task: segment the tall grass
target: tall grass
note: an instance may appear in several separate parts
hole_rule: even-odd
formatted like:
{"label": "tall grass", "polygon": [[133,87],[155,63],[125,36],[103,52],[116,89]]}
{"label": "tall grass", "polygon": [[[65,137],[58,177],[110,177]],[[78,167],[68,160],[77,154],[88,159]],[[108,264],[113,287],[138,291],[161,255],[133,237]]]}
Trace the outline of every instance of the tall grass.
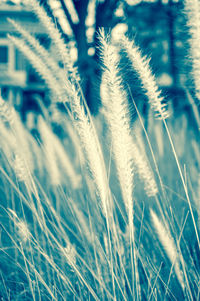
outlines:
{"label": "tall grass", "polygon": [[[149,62],[134,43],[123,35],[117,45],[102,29],[99,34],[100,58],[102,62],[102,80],[101,85],[102,107],[97,117],[91,116],[84,97],[77,71],[71,64],[68,45],[66,45],[56,27],[36,0],[32,0],[28,2],[45,25],[63,60],[64,70],[59,66],[59,62],[44,49],[35,38],[14,21],[10,21],[18,31],[18,37],[9,36],[10,40],[24,53],[46,82],[52,97],[51,105],[47,108],[42,107],[43,114],[38,117],[37,138],[32,136],[16,111],[0,97],[1,199],[1,206],[0,293],[2,300],[198,300],[200,292],[199,205],[199,180],[200,170],[199,133],[190,125],[190,121],[184,114],[177,118],[173,115],[166,121],[169,115],[163,97],[157,86],[155,77],[152,73]],[[145,128],[143,118],[137,107],[137,100],[132,97],[130,84],[124,82],[121,60],[124,56],[128,60],[130,69],[137,73],[150,104],[148,119],[148,128]],[[131,115],[135,107],[137,118],[133,123]],[[64,105],[64,110],[58,109],[61,101]],[[198,114],[198,108],[194,111]]]}

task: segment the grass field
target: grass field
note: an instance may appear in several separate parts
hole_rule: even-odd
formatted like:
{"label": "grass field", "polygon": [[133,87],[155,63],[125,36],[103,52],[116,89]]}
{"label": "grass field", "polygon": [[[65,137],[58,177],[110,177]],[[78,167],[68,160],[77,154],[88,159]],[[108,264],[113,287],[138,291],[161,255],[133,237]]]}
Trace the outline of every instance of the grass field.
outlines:
{"label": "grass field", "polygon": [[[33,136],[22,121],[18,112],[0,97],[0,200],[0,297],[5,300],[200,300],[200,242],[199,238],[200,186],[199,109],[186,87],[186,101],[192,113],[170,111],[151,71],[148,60],[142,56],[140,50],[127,37],[122,36],[117,45],[102,29],[99,34],[100,57],[102,66],[101,97],[102,106],[97,116],[91,116],[81,89],[78,73],[71,64],[68,50],[55,26],[35,0],[31,1],[33,8],[45,26],[63,58],[65,69],[61,69],[58,64],[38,42],[35,38],[17,24],[12,22],[19,32],[19,37],[9,36],[10,40],[24,53],[48,85],[52,98],[52,104],[47,108],[41,107],[42,112],[37,119],[37,127]],[[148,113],[145,118],[138,109],[138,105],[131,92],[134,83],[124,81],[121,59],[127,60],[127,66],[137,72],[144,95],[144,101],[148,101]],[[64,104],[63,111],[59,109],[58,103]]]}

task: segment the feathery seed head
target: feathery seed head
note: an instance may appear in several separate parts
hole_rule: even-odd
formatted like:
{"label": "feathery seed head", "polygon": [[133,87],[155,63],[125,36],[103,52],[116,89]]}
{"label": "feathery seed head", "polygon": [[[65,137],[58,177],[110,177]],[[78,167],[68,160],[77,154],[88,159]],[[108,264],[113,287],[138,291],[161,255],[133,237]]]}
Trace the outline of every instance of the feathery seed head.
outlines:
{"label": "feathery seed head", "polygon": [[52,138],[53,134],[52,133],[43,119],[40,117],[38,121],[38,125],[40,133],[43,143],[44,147],[44,151],[46,159],[46,167],[49,172],[50,177],[51,179],[51,183],[56,186],[60,185],[61,181],[61,175],[60,171],[58,167],[57,157],[55,151],[54,142]]}
{"label": "feathery seed head", "polygon": [[194,82],[196,93],[197,98],[200,100],[200,47],[199,43],[200,27],[200,5],[198,0],[185,0],[184,3],[186,13],[187,17],[187,23],[189,28],[190,38],[189,43],[190,41],[190,51],[192,62],[192,69]]}
{"label": "feathery seed head", "polygon": [[22,38],[18,38],[10,35],[8,35],[9,40],[25,55],[34,67],[45,81],[52,92],[56,93],[55,94],[59,99],[61,102],[63,99],[62,89],[59,84],[59,83],[54,76],[50,71],[48,67],[43,61],[26,43]]}
{"label": "feathery seed head", "polygon": [[30,232],[28,228],[28,225],[23,221],[18,221],[20,222],[16,223],[16,226],[18,230],[18,234],[24,243],[28,242],[27,241],[30,237]]}
{"label": "feathery seed head", "polygon": [[133,153],[134,163],[135,169],[138,174],[140,179],[144,182],[144,188],[148,197],[152,197],[156,195],[158,192],[158,188],[153,174],[151,170],[147,159],[145,155],[133,141]]}
{"label": "feathery seed head", "polygon": [[132,65],[133,69],[137,72],[140,79],[145,90],[151,106],[154,111],[155,111],[155,115],[156,117],[161,119],[165,119],[169,116],[169,112],[166,109],[166,105],[167,104],[163,103],[164,99],[160,94],[161,94],[161,92],[158,88],[157,84],[156,83],[155,77],[152,73],[149,64],[149,60],[142,56],[140,51],[138,47],[136,46],[135,45],[134,41],[130,41],[125,35],[121,38],[121,45],[122,47],[125,51]]}
{"label": "feathery seed head", "polygon": [[2,118],[2,120],[9,123],[9,125],[12,125],[14,121],[14,110],[10,105],[6,103],[1,96],[0,94],[0,118]]}
{"label": "feathery seed head", "polygon": [[104,72],[102,78],[102,83],[101,92],[103,88],[104,90],[102,93],[102,103],[104,107],[105,117],[108,123],[112,140],[112,147],[118,174],[120,184],[123,198],[129,218],[129,222],[132,223],[133,201],[133,168],[132,145],[132,139],[130,129],[130,123],[128,106],[127,95],[123,88],[121,77],[119,75],[119,56],[116,47],[112,45],[110,39],[105,36],[104,30],[101,30],[99,36],[101,44],[101,55],[104,66]]}
{"label": "feathery seed head", "polygon": [[24,159],[19,153],[15,154],[14,163],[13,161],[14,170],[18,180],[20,181],[28,184],[30,181],[30,173],[28,168]]}
{"label": "feathery seed head", "polygon": [[15,211],[9,208],[8,209],[9,215],[12,220],[13,221],[17,231],[17,233],[22,242],[26,243],[29,238],[30,238],[31,234],[28,228],[28,227],[27,223],[19,218]]}
{"label": "feathery seed head", "polygon": [[73,82],[79,82],[79,76],[77,71],[77,67],[76,69],[73,64],[73,60],[71,58],[70,51],[68,46],[63,39],[60,32],[54,23],[51,19],[47,14],[44,8],[39,4],[37,0],[28,0],[28,5],[29,3],[32,7],[35,13],[41,22],[47,30],[60,55],[62,57],[64,66],[69,77]]}
{"label": "feathery seed head", "polygon": [[180,258],[174,241],[170,233],[169,234],[169,230],[167,231],[162,223],[157,216],[155,212],[154,212],[151,208],[150,213],[153,223],[154,227],[158,235],[160,241],[171,262],[174,266],[175,271],[177,278],[179,281],[184,291],[185,284],[184,286],[184,281],[183,276],[180,265]]}
{"label": "feathery seed head", "polygon": [[76,252],[74,246],[69,242],[67,242],[67,246],[63,248],[63,253],[65,257],[66,257],[69,264],[73,266],[74,265],[76,264]]}

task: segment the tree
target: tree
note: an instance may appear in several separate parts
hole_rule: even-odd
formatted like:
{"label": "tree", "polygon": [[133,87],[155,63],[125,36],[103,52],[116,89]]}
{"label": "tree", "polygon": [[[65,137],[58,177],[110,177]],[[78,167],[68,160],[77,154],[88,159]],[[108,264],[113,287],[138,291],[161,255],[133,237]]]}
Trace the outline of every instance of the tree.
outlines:
{"label": "tree", "polygon": [[[80,1],[72,0],[68,1],[64,0],[41,0],[40,2],[44,5],[49,15],[57,22],[58,26],[62,33],[65,40],[70,45],[74,45],[73,42],[75,43],[77,50],[77,59],[75,63],[78,67],[81,79],[82,87],[90,110],[94,113],[97,111],[99,95],[99,88],[100,72],[98,62],[97,48],[98,42],[98,30],[102,27],[108,27],[110,31],[116,24],[120,22],[121,18],[116,16],[114,12],[122,0],[107,0],[103,1],[89,0]],[[68,35],[63,27],[68,25],[62,25],[62,18],[66,18],[65,21],[69,24]],[[95,104],[94,101],[94,94],[95,96]],[[64,14],[60,12],[64,12]]]}

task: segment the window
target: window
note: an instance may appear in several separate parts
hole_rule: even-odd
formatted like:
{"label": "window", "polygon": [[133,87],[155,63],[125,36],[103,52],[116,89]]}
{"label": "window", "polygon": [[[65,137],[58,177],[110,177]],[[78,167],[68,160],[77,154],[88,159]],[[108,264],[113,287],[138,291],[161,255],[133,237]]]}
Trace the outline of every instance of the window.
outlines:
{"label": "window", "polygon": [[8,62],[8,46],[2,45],[4,46],[0,45],[0,64],[7,64]]}
{"label": "window", "polygon": [[1,70],[5,71],[8,71],[10,68],[10,46],[8,40],[3,38],[4,39],[0,39],[0,72]]}
{"label": "window", "polygon": [[14,46],[7,38],[0,38],[0,81],[4,83],[6,85],[10,83],[11,81],[15,83],[16,84],[24,85],[26,81],[26,72],[25,60],[23,56]]}
{"label": "window", "polygon": [[7,39],[0,39],[0,70],[5,70],[9,73],[11,73],[25,70],[25,61],[24,57],[19,50],[14,47]]}
{"label": "window", "polygon": [[15,49],[15,70],[17,71],[21,71],[25,70],[25,59],[21,52],[17,49]]}
{"label": "window", "polygon": [[5,86],[1,87],[1,92],[0,90],[1,96],[4,100],[8,100],[9,94],[9,88],[7,87],[3,87]]}

